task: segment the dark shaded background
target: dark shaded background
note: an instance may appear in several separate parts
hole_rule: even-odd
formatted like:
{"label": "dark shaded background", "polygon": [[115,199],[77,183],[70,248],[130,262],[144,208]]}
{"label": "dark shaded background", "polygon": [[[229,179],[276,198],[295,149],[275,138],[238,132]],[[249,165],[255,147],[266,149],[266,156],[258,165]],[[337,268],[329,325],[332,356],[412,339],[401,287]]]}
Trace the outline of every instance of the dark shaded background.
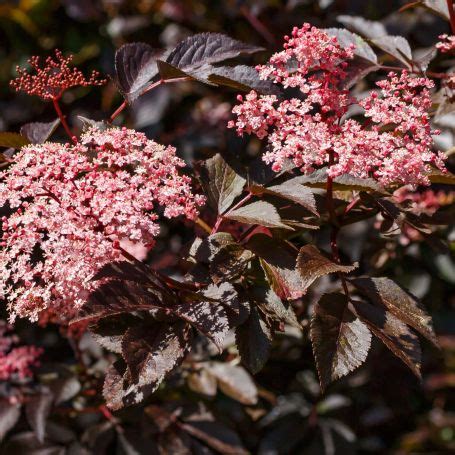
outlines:
{"label": "dark shaded background", "polygon": [[[447,254],[438,253],[424,242],[405,247],[397,240],[380,239],[370,225],[361,224],[344,231],[341,246],[343,253],[350,258],[372,264],[383,275],[393,277],[421,298],[434,318],[441,345],[440,353],[424,342],[423,383],[419,383],[404,366],[379,344],[375,345],[365,365],[354,374],[330,387],[327,397],[319,397],[312,354],[306,333],[282,336],[277,342],[269,364],[256,376],[263,402],[262,410],[255,413],[223,396],[207,402],[213,412],[237,430],[252,453],[341,453],[455,453],[455,396],[449,392],[455,384],[455,335],[454,302],[455,264]],[[74,62],[83,70],[96,69],[112,75],[115,49],[127,42],[143,41],[160,48],[170,46],[189,34],[205,31],[223,32],[235,38],[266,47],[268,51],[253,57],[257,63],[265,61],[270,52],[281,47],[281,37],[305,21],[322,27],[340,26],[335,19],[338,14],[361,15],[369,19],[383,21],[391,34],[405,35],[416,49],[434,44],[439,34],[450,31],[444,20],[421,9],[397,12],[405,2],[389,0],[315,0],[183,1],[121,0],[25,0],[0,2],[0,131],[18,131],[20,125],[29,121],[51,121],[55,116],[52,107],[36,99],[14,94],[8,86],[16,64],[23,64],[30,55],[47,55],[55,47],[74,54]],[[243,143],[225,128],[236,93],[225,89],[213,89],[194,82],[174,86],[162,87],[139,99],[122,118],[124,124],[144,131],[159,142],[173,144],[188,162],[209,156],[218,151],[234,153],[244,150],[253,155],[259,151],[257,142]],[[98,119],[109,116],[122,100],[112,82],[100,89],[77,89],[66,93],[62,103],[73,126],[80,127],[77,115]],[[46,347],[46,361],[74,362],[72,349],[55,327],[35,328],[21,322],[18,327],[23,339]],[[159,241],[149,260],[155,266],[170,272],[178,262],[181,249],[194,233],[172,224],[163,230]],[[193,404],[199,401],[178,382],[153,398],[161,405],[167,406],[175,400],[188,400]],[[109,445],[93,453],[119,453]],[[312,296],[299,309],[303,315],[308,311]],[[450,145],[452,131],[445,132],[445,146]],[[314,293],[321,293],[326,283],[322,282]],[[368,241],[369,249],[360,254]],[[126,414],[125,425],[132,418]]]}

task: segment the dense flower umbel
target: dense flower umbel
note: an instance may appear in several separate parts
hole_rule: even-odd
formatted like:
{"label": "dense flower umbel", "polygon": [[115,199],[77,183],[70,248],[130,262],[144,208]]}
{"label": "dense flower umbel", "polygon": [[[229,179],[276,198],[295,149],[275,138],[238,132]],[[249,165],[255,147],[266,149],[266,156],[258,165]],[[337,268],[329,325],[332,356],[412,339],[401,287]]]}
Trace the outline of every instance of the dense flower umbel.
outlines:
{"label": "dense flower umbel", "polygon": [[372,177],[385,185],[392,183],[429,184],[427,175],[431,163],[444,170],[443,155],[433,153],[431,135],[438,132],[431,132],[428,111],[431,106],[430,90],[434,85],[428,78],[414,77],[404,70],[399,77],[394,73],[390,73],[387,80],[378,82],[381,93],[372,92],[366,99],[359,103],[365,110],[363,123],[353,119],[344,120],[348,107],[357,102],[343,87],[343,81],[346,76],[345,70],[353,54],[352,48],[342,49],[336,38],[330,37],[325,32],[306,24],[300,29],[294,28],[292,38],[285,37],[285,50],[271,57],[269,65],[257,67],[262,78],[270,78],[284,87],[298,87],[303,94],[301,98],[280,101],[276,96],[259,96],[254,90],[244,97],[239,96],[240,105],[233,107],[238,120],[229,123],[229,127],[236,127],[239,134],[255,134],[261,139],[267,137],[270,148],[263,159],[272,165],[273,170],[279,171],[286,159],[290,159],[305,173],[311,173],[315,168],[330,164],[328,172],[333,177],[346,173],[362,178]]}
{"label": "dense flower umbel", "polygon": [[36,74],[29,74],[27,70],[23,68],[17,67],[18,77],[9,83],[17,91],[23,91],[30,95],[35,95],[40,97],[45,100],[59,99],[63,92],[68,89],[75,86],[86,86],[103,85],[107,81],[103,79],[98,79],[99,75],[98,71],[93,71],[88,80],[77,67],[71,68],[69,66],[73,58],[71,55],[65,58],[60,50],[55,50],[55,60],[51,57],[46,58],[44,66],[41,66],[40,58],[36,56],[31,57],[28,62]]}
{"label": "dense flower umbel", "polygon": [[45,309],[65,319],[72,316],[94,285],[89,281],[104,264],[120,258],[122,254],[121,242],[127,240],[133,245],[138,243],[151,245],[158,232],[156,205],[162,206],[165,217],[169,218],[181,215],[194,219],[197,215],[197,205],[203,203],[203,197],[192,195],[189,177],[179,175],[178,171],[184,164],[175,154],[175,148],[160,145],[133,130],[114,128],[104,131],[94,128],[86,132],[77,145],[49,143],[24,147],[15,158],[15,162],[9,170],[1,174],[3,181],[0,185],[0,206],[8,203],[15,213],[3,220],[2,250],[0,254],[0,293],[8,298],[11,321],[17,316],[27,317],[35,321]]}
{"label": "dense flower umbel", "polygon": [[455,49],[455,36],[451,35],[451,36],[445,34],[438,36],[441,41],[436,44],[436,48],[442,52],[443,53],[453,52]]}
{"label": "dense flower umbel", "polygon": [[0,322],[0,381],[22,380],[32,376],[32,367],[39,365],[38,359],[43,350],[34,346],[24,346],[14,347],[19,341],[17,336],[8,332],[13,328],[1,319]]}

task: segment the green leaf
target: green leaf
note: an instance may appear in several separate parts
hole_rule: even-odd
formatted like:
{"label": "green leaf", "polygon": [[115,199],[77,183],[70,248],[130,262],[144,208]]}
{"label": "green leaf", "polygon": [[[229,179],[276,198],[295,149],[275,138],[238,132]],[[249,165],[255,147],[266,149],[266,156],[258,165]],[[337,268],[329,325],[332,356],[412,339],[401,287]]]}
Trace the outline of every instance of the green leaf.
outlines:
{"label": "green leaf", "polygon": [[246,322],[236,328],[236,343],[242,362],[251,373],[254,374],[261,370],[269,357],[272,337],[270,332],[266,325],[261,319],[257,310],[253,306],[249,317]]}
{"label": "green leaf", "polygon": [[293,228],[283,223],[275,207],[270,203],[263,201],[257,201],[246,205],[245,205],[237,209],[229,211],[225,216],[225,218],[230,219],[244,223],[253,225],[255,224],[266,227],[273,228],[279,228],[293,230]]}
{"label": "green leaf", "polygon": [[351,283],[365,296],[373,303],[379,306],[383,306],[400,320],[410,326],[437,346],[438,342],[432,324],[432,319],[419,303],[416,298],[404,290],[398,284],[387,278],[383,277],[381,278],[358,278],[351,280]]}
{"label": "green leaf", "polygon": [[338,264],[322,255],[314,245],[306,245],[300,249],[297,260],[297,267],[301,274],[305,291],[316,279],[324,275],[337,272],[344,273],[348,273],[354,270],[357,266],[356,264],[351,266]]}
{"label": "green leaf", "polygon": [[20,134],[12,132],[0,132],[0,147],[5,147],[10,148],[19,149],[26,145],[30,144],[30,142],[27,138]]}
{"label": "green leaf", "polygon": [[203,180],[203,184],[210,202],[217,209],[220,214],[228,210],[236,198],[242,194],[246,180],[235,172],[227,163],[220,154],[217,154],[205,162],[205,168],[207,172],[206,176]]}
{"label": "green leaf", "polygon": [[348,298],[343,294],[333,293],[323,295],[317,304],[310,325],[310,336],[321,385],[324,390],[329,383],[348,374],[360,366],[367,357],[371,342],[371,333],[365,324],[355,317],[348,308]]}
{"label": "green leaf", "polygon": [[420,371],[421,363],[421,350],[419,340],[409,327],[388,311],[384,307],[363,302],[353,302],[356,314],[381,341],[399,358],[406,364],[417,377],[421,377]]}

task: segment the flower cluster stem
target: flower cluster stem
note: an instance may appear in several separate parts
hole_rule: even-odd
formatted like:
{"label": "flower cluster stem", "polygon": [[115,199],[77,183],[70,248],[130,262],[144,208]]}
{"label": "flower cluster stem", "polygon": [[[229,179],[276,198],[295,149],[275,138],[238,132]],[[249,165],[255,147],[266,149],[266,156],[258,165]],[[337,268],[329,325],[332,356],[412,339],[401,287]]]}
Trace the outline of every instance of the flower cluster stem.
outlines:
{"label": "flower cluster stem", "polygon": [[[339,222],[336,215],[334,208],[333,193],[333,178],[328,175],[326,185],[326,200],[327,210],[329,214],[329,218],[331,226],[330,243],[332,255],[332,259],[339,264],[341,263],[340,258],[339,251],[337,243],[337,239],[339,230]],[[338,275],[341,281],[345,294],[349,299],[349,292],[345,278],[343,273],[339,272]],[[333,152],[329,152],[329,164],[331,167],[334,163],[334,157]]]}
{"label": "flower cluster stem", "polygon": [[77,143],[77,139],[75,135],[72,132],[66,120],[65,116],[62,112],[57,98],[52,98],[54,108],[65,130],[65,131],[73,143]]}

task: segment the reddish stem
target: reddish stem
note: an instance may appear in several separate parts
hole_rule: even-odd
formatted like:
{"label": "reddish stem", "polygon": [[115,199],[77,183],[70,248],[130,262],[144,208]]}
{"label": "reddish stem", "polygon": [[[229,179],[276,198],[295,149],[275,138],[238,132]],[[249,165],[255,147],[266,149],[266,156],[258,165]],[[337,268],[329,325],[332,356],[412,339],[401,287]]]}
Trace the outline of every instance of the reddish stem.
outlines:
{"label": "reddish stem", "polygon": [[450,19],[450,23],[452,31],[452,35],[453,33],[455,36],[455,12],[453,6],[453,0],[446,0]]}
{"label": "reddish stem", "polygon": [[[158,81],[153,83],[147,87],[141,92],[139,96],[140,96],[152,90],[161,85],[177,82],[187,81],[191,80],[191,77],[187,76],[165,80],[161,79]],[[108,120],[109,123],[112,123],[119,114],[125,109],[128,104],[126,99],[113,113]]]}
{"label": "reddish stem", "polygon": [[275,44],[275,38],[274,36],[261,21],[244,6],[239,9],[243,15],[254,29],[270,44]]}
{"label": "reddish stem", "polygon": [[[341,263],[340,258],[339,251],[337,243],[337,238],[339,230],[339,223],[334,209],[333,196],[333,178],[328,175],[327,177],[326,192],[326,202],[330,220],[332,227],[330,238],[330,242],[333,260],[339,264]],[[343,273],[337,273],[340,279],[345,293],[349,299],[349,292],[345,278]],[[329,151],[329,167],[334,164],[334,155],[332,151]]]}
{"label": "reddish stem", "polygon": [[73,134],[66,121],[64,114],[63,114],[59,105],[58,100],[57,98],[52,98],[54,108],[65,130],[67,134],[74,143],[77,143],[77,139],[75,135]]}
{"label": "reddish stem", "polygon": [[219,215],[213,228],[211,234],[213,234],[217,232],[225,216],[226,216],[233,211],[239,208],[240,207],[250,199],[253,195],[252,193],[248,193],[247,195],[234,206],[230,209],[228,210],[224,213]]}

